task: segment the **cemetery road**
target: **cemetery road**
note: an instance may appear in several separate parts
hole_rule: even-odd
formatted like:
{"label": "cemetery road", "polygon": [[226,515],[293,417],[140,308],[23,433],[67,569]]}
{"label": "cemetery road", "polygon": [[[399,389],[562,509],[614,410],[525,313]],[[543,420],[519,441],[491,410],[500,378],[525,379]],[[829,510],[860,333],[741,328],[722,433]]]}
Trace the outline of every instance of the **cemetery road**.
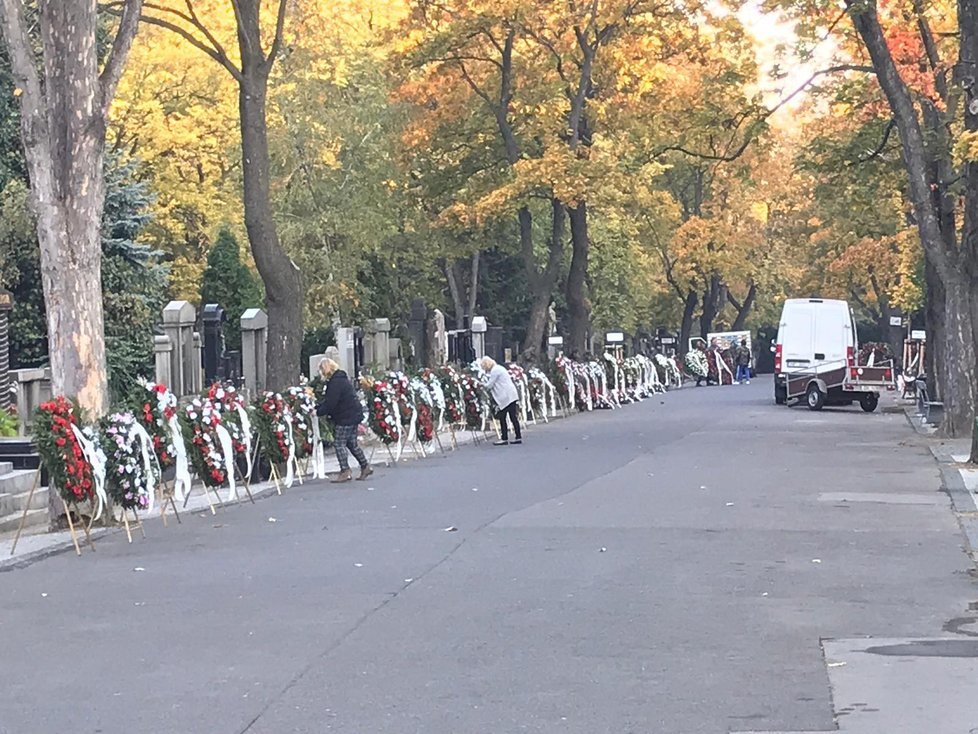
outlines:
{"label": "cemetery road", "polygon": [[[103,733],[309,734],[506,734],[524,732],[615,734],[766,732],[965,732],[978,725],[975,614],[968,606],[978,598],[962,538],[933,460],[902,414],[831,408],[819,413],[773,406],[770,378],[746,386],[687,388],[637,404],[527,428],[524,446],[469,446],[449,456],[378,471],[370,481],[338,487],[319,482],[210,516],[186,516],[182,526],[150,524],[145,542],[114,534],[80,559],[67,552],[0,575],[0,733],[11,734]],[[906,723],[927,710],[942,712],[926,729]]]}

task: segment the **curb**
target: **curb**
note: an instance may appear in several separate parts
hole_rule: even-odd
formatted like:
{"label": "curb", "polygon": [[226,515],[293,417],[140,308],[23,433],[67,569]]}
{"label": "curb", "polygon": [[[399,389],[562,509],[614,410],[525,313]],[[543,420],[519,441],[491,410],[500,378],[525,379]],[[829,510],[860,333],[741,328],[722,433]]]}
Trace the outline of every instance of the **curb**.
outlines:
{"label": "curb", "polygon": [[954,464],[953,458],[946,448],[942,446],[931,446],[930,450],[938,464],[941,478],[942,488],[948,495],[951,501],[952,509],[964,535],[966,545],[965,549],[974,564],[978,565],[978,504],[975,497],[967,487],[961,472]]}
{"label": "curb", "polygon": [[[11,557],[0,558],[0,573],[21,569],[42,560],[74,550],[74,542],[69,538],[65,540],[52,543],[46,547]],[[104,528],[95,528],[90,531],[93,541],[102,538],[119,533],[124,532],[124,526],[113,527]],[[256,503],[260,499],[264,499],[275,493],[274,483],[266,486],[253,487],[251,491]],[[224,509],[244,504],[251,504],[247,496],[229,501],[225,501],[223,505]],[[201,511],[210,512],[206,503],[203,507],[189,508],[183,508],[184,514],[194,514]],[[159,514],[142,520],[147,526],[150,522],[161,524]],[[84,541],[80,541],[80,545],[84,551],[85,545]]]}

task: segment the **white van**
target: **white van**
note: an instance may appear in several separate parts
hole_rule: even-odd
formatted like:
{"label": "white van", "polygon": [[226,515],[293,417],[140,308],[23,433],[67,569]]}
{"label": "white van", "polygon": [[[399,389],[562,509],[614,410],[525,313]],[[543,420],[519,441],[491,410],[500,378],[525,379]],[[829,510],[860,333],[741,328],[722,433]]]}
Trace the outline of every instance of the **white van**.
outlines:
{"label": "white van", "polygon": [[895,389],[893,363],[878,365],[858,365],[856,358],[859,348],[855,320],[849,304],[845,300],[813,299],[787,299],[783,307],[775,349],[775,402],[781,406],[794,399],[804,399],[811,410],[820,410],[825,405],[850,405],[857,400],[864,411],[871,412],[877,408],[880,389]]}

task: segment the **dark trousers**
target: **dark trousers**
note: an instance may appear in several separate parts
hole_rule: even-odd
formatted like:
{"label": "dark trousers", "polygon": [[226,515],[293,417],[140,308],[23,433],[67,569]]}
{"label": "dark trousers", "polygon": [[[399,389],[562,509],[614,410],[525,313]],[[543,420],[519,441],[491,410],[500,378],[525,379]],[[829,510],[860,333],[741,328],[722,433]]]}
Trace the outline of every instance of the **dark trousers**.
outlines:
{"label": "dark trousers", "polygon": [[345,471],[349,469],[348,458],[348,453],[352,453],[358,462],[361,468],[367,467],[368,462],[364,453],[358,445],[358,425],[351,426],[335,426],[334,443],[334,447],[337,459],[339,463],[341,471]]}
{"label": "dark trousers", "polygon": [[518,406],[516,401],[515,401],[499,411],[496,416],[500,423],[502,440],[508,440],[508,434],[507,415],[512,423],[516,439],[521,441],[521,429],[518,416]]}

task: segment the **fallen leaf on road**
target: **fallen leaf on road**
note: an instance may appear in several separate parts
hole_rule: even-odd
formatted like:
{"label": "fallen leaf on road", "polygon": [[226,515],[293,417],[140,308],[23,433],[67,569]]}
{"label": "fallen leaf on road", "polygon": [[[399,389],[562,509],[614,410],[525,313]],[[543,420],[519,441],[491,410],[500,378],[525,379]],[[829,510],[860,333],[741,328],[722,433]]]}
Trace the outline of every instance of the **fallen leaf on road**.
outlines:
{"label": "fallen leaf on road", "polygon": [[363,566],[363,564],[361,563],[355,563],[354,566],[358,568],[362,568]]}
{"label": "fallen leaf on road", "polygon": [[408,579],[404,579],[404,583],[409,583],[413,582],[414,579],[412,578],[406,578]]}
{"label": "fallen leaf on road", "polygon": [[601,547],[599,550],[600,553],[603,553],[607,551],[607,548],[605,547]]}
{"label": "fallen leaf on road", "polygon": [[141,572],[145,571],[145,568],[141,567],[136,567],[132,570],[135,572]]}
{"label": "fallen leaf on road", "polygon": [[41,593],[41,597],[44,598],[45,598],[49,595],[46,593]]}
{"label": "fallen leaf on road", "polygon": [[819,559],[815,558],[817,559],[812,559],[812,563],[819,564],[823,563],[822,562],[821,559]]}
{"label": "fallen leaf on road", "polygon": [[215,524],[211,526],[213,527],[212,528],[216,529],[224,527],[224,525],[222,524]]}
{"label": "fallen leaf on road", "polygon": [[458,528],[454,526],[451,526],[444,529],[445,532],[457,532]]}
{"label": "fallen leaf on road", "polygon": [[725,504],[727,505],[725,506],[729,507],[734,506],[734,504],[733,502],[729,502]]}
{"label": "fallen leaf on road", "polygon": [[277,519],[273,517],[269,517],[268,520],[268,522],[273,523],[277,522]]}
{"label": "fallen leaf on road", "polygon": [[769,595],[768,592],[766,592],[762,593],[762,595],[763,597],[767,597]]}

